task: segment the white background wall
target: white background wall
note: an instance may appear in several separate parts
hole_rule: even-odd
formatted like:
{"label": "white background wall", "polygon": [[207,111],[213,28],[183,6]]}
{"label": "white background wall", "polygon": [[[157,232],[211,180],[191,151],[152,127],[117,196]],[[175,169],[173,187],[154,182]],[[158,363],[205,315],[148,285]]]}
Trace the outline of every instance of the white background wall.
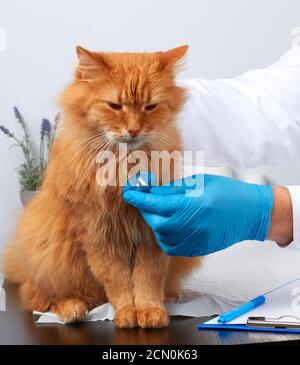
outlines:
{"label": "white background wall", "polygon": [[[293,27],[300,26],[300,0],[108,0],[87,0],[83,1],[67,0],[0,0],[0,27],[4,27],[6,34],[6,52],[0,52],[0,124],[4,124],[13,130],[19,130],[12,112],[13,105],[17,105],[24,114],[37,139],[40,121],[44,117],[53,118],[57,109],[55,102],[57,94],[70,80],[75,62],[75,45],[79,44],[85,47],[96,50],[129,51],[141,51],[162,50],[186,43],[190,45],[187,69],[181,76],[212,78],[233,77],[250,68],[262,67],[272,62],[290,47],[291,39],[291,31]],[[4,246],[14,225],[20,206],[19,202],[17,174],[14,170],[22,160],[22,154],[16,149],[9,150],[10,141],[0,134],[0,251]],[[286,170],[289,181],[293,181],[293,174]],[[283,175],[277,172],[278,178]]]}

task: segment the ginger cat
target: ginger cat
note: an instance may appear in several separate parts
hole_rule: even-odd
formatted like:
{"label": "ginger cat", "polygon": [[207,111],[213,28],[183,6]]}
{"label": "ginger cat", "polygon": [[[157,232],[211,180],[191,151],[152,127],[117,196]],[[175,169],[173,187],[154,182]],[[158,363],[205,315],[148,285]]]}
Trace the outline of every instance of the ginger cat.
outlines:
{"label": "ginger cat", "polygon": [[184,103],[184,90],[175,84],[175,66],[188,49],[186,45],[166,52],[144,53],[96,53],[77,47],[79,63],[74,80],[61,96],[63,112],[63,128],[53,146],[43,183],[39,193],[25,208],[18,226],[15,238],[8,248],[5,258],[5,272],[8,280],[19,285],[22,304],[28,311],[54,311],[61,320],[68,322],[80,321],[92,308],[110,300],[116,312],[114,322],[120,328],[160,328],[168,325],[169,319],[163,303],[178,295],[181,281],[200,261],[194,258],[167,257],[156,243],[153,233],[143,220],[137,209],[126,204],[122,198],[122,187],[100,187],[96,181],[97,165],[94,158],[99,151],[110,150],[116,153],[119,142],[125,142],[131,150],[138,149],[148,153],[152,150],[180,150],[181,143],[174,119]]}

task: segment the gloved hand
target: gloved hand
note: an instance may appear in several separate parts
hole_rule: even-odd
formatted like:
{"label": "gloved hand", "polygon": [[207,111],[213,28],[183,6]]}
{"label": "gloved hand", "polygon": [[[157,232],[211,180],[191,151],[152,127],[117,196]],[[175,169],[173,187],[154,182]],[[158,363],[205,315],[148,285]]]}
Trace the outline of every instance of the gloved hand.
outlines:
{"label": "gloved hand", "polygon": [[[238,242],[245,240],[265,241],[270,225],[270,218],[274,201],[273,191],[271,186],[251,184],[225,177],[210,175],[198,175],[175,181],[169,186],[155,186],[151,188],[149,193],[138,191],[131,185],[127,185],[123,191],[123,197],[126,202],[138,208],[144,219],[152,229],[159,245],[166,254],[176,256],[203,256],[226,248]],[[200,187],[196,184],[191,187],[191,178],[204,178],[204,188],[202,194],[189,194]]]}

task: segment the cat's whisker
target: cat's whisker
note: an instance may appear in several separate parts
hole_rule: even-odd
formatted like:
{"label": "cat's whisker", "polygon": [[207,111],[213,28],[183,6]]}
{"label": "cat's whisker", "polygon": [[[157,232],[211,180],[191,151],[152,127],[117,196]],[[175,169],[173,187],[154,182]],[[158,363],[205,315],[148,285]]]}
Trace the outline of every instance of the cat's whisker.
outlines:
{"label": "cat's whisker", "polygon": [[89,142],[88,140],[82,142],[83,146],[82,146],[77,150],[69,163],[71,164],[76,157],[86,148],[95,142],[96,141],[104,139],[100,137],[105,137],[105,133],[101,133],[103,134],[99,134],[92,136],[93,137],[89,138]]}
{"label": "cat's whisker", "polygon": [[96,140],[100,139],[103,135],[102,134],[100,135],[97,134],[84,141],[79,144],[79,147],[81,144],[81,146],[75,153],[72,157],[72,159],[68,161],[69,164],[73,164],[72,163],[77,156],[86,148]]}
{"label": "cat's whisker", "polygon": [[[176,147],[179,151],[180,147],[180,144],[172,138],[168,136],[166,136],[162,134],[157,133],[151,138],[151,142],[155,143],[156,142],[160,141],[161,142],[167,146],[168,145],[174,147]],[[153,146],[155,146],[154,144]]]}
{"label": "cat's whisker", "polygon": [[96,151],[100,149],[104,146],[105,146],[108,140],[107,138],[103,140],[99,140],[93,141],[94,145],[88,150],[86,154],[83,155],[78,164],[79,167],[81,167],[82,162],[88,161],[87,160],[92,153],[96,150]]}
{"label": "cat's whisker", "polygon": [[170,136],[166,134],[161,132],[162,131],[157,130],[156,129],[153,133],[157,135],[159,135],[167,138],[174,141],[176,140],[172,137],[170,137]]}
{"label": "cat's whisker", "polygon": [[174,147],[175,146],[179,148],[180,147],[180,143],[173,138],[169,136],[167,136],[163,134],[158,134],[158,138],[159,138],[167,142],[167,143],[171,143]]}
{"label": "cat's whisker", "polygon": [[[95,146],[90,149],[86,155],[84,155],[80,162],[80,166],[83,161],[87,166],[84,166],[85,173],[81,176],[80,183],[84,181],[91,169],[93,161],[94,158],[95,160],[99,151],[105,151],[109,149],[112,146],[113,142],[111,139],[106,138],[106,140],[105,141],[101,141],[95,144]],[[96,167],[96,161],[94,161],[95,165]]]}
{"label": "cat's whisker", "polygon": [[93,139],[107,134],[107,132],[105,131],[100,131],[87,138],[82,140],[81,142],[77,144],[77,147],[81,146],[83,144],[87,143],[88,141]]}
{"label": "cat's whisker", "polygon": [[92,148],[88,149],[88,150],[81,158],[78,162],[77,165],[77,169],[85,169],[84,163],[85,165],[90,153],[91,155],[95,148],[95,145],[98,145],[106,143],[106,140],[95,140],[93,141],[94,147],[92,144]]}
{"label": "cat's whisker", "polygon": [[88,165],[85,170],[85,174],[82,177],[80,181],[80,183],[85,180],[92,167],[92,164],[97,165],[96,161],[98,153],[101,151],[104,151],[109,150],[113,143],[114,142],[108,139],[104,144],[97,145],[94,149],[90,151],[89,155],[87,158],[87,163]]}
{"label": "cat's whisker", "polygon": [[90,144],[95,140],[100,139],[104,137],[105,139],[106,133],[98,133],[100,134],[96,134],[92,136],[86,140],[83,141],[76,146],[77,148],[80,147],[79,150],[81,149],[81,148],[83,144],[83,148],[84,146],[88,146]]}
{"label": "cat's whisker", "polygon": [[[118,142],[118,137],[113,138],[107,139],[99,141],[93,141],[93,145],[91,149],[82,158],[85,162],[85,174],[83,175],[81,180],[84,180],[88,173],[90,169],[93,162],[94,157],[96,159],[99,152],[108,150],[116,143]],[[150,137],[150,143],[152,148],[156,147],[158,140],[165,145],[169,145],[175,146],[179,149],[179,144],[171,137],[164,134],[159,131],[155,131]],[[105,164],[106,168],[110,168],[112,164],[116,162],[120,164],[121,160],[115,161],[114,159],[113,161],[109,161]],[[81,165],[82,160],[79,164]],[[123,156],[123,158],[127,156]]]}

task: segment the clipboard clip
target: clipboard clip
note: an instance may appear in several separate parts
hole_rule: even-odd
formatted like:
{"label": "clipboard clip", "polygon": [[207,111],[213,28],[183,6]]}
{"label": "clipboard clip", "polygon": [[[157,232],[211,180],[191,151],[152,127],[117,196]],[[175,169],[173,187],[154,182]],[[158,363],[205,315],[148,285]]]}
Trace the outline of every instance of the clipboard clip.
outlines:
{"label": "clipboard clip", "polygon": [[[252,327],[263,328],[294,329],[300,329],[300,318],[296,316],[292,315],[284,315],[277,318],[257,317],[248,317],[247,322],[247,326]],[[290,320],[287,319],[294,319],[294,321]]]}

